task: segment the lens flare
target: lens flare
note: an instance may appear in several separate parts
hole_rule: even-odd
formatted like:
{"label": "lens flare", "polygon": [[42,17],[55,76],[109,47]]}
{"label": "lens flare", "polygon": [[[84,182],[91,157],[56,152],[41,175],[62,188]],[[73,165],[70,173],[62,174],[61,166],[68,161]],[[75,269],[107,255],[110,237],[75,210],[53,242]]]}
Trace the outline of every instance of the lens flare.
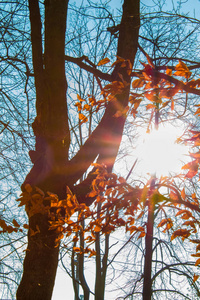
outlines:
{"label": "lens flare", "polygon": [[177,143],[177,138],[182,135],[182,131],[180,127],[175,127],[171,125],[165,126],[160,126],[158,130],[153,130],[148,134],[142,134],[142,141],[136,150],[138,158],[137,172],[142,173],[139,175],[144,175],[148,173],[154,174],[158,177],[162,175],[162,176],[166,176],[170,174],[179,173],[183,164],[187,161],[188,152],[188,148],[184,145]]}

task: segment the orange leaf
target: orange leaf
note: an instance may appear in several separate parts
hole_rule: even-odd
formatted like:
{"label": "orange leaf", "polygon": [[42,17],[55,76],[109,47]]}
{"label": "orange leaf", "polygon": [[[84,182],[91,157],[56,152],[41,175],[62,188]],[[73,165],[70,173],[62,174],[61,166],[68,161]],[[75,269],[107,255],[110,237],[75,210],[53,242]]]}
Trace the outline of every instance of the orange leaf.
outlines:
{"label": "orange leaf", "polygon": [[175,192],[171,191],[170,194],[170,198],[176,201],[180,199],[179,198],[177,194]]}
{"label": "orange leaf", "polygon": [[200,244],[200,240],[199,239],[191,240],[190,238],[190,242]]}
{"label": "orange leaf", "polygon": [[90,250],[90,255],[88,256],[89,258],[96,255],[96,251],[94,250]]}
{"label": "orange leaf", "polygon": [[182,214],[186,214],[191,217],[192,217],[192,215],[190,211],[185,210],[181,210],[177,212],[176,215],[177,216]]}
{"label": "orange leaf", "polygon": [[152,68],[155,68],[155,66],[152,60],[148,54],[146,53],[145,55],[149,64]]}
{"label": "orange leaf", "polygon": [[123,177],[119,177],[118,179],[120,183],[126,183],[126,181]]}
{"label": "orange leaf", "polygon": [[110,62],[110,59],[109,58],[105,58],[101,60],[100,60],[97,65],[98,66],[104,65]]}
{"label": "orange leaf", "polygon": [[153,109],[155,109],[157,107],[153,104],[149,104],[147,105],[146,106],[146,110]]}
{"label": "orange leaf", "polygon": [[157,98],[155,95],[155,94],[154,90],[153,92],[145,92],[144,95],[147,99],[151,101],[156,102]]}
{"label": "orange leaf", "polygon": [[184,187],[183,190],[181,192],[181,196],[185,201],[186,196]]}
{"label": "orange leaf", "polygon": [[84,115],[81,113],[79,113],[79,121],[80,119],[82,123],[86,123],[88,120],[88,118]]}
{"label": "orange leaf", "polygon": [[137,227],[135,226],[131,226],[128,230],[130,231],[130,235],[131,234],[136,231],[138,231]]}
{"label": "orange leaf", "polygon": [[197,174],[198,170],[198,169],[194,170],[189,170],[187,174],[186,175],[187,178],[192,178]]}
{"label": "orange leaf", "polygon": [[91,108],[91,106],[87,104],[85,104],[83,108],[85,110],[89,111]]}
{"label": "orange leaf", "polygon": [[183,170],[186,169],[194,168],[194,163],[196,162],[190,162],[188,163],[183,166],[182,167]]}
{"label": "orange leaf", "polygon": [[195,282],[199,277],[199,275],[194,274],[193,278],[193,282]]}
{"label": "orange leaf", "polygon": [[171,240],[175,239],[177,237],[182,237],[182,241],[183,240],[188,237],[190,236],[190,230],[184,229],[179,229],[175,231],[174,231],[171,237]]}
{"label": "orange leaf", "polygon": [[29,225],[28,224],[24,224],[23,226],[25,229],[29,229]]}
{"label": "orange leaf", "polygon": [[139,239],[145,236],[146,235],[144,231],[143,232],[142,231],[138,237],[138,239]]}
{"label": "orange leaf", "polygon": [[158,228],[164,226],[166,223],[171,222],[172,222],[171,218],[167,218],[162,220],[161,221],[157,226]]}
{"label": "orange leaf", "polygon": [[176,94],[178,93],[179,89],[176,85],[174,88],[165,88],[161,89],[159,94],[160,98],[164,97],[167,98],[171,98]]}
{"label": "orange leaf", "polygon": [[192,218],[192,213],[188,211],[186,212],[185,212],[181,218],[185,220],[188,220],[191,216]]}
{"label": "orange leaf", "polygon": [[193,79],[187,83],[188,86],[193,87],[199,87],[200,85],[200,79],[195,80]]}
{"label": "orange leaf", "polygon": [[197,253],[195,254],[190,255],[193,257],[200,257],[200,253]]}
{"label": "orange leaf", "polygon": [[12,222],[15,227],[20,227],[20,226],[16,220],[14,218]]}
{"label": "orange leaf", "polygon": [[200,264],[200,258],[196,261],[195,266],[196,266]]}
{"label": "orange leaf", "polygon": [[97,196],[97,192],[93,190],[94,191],[91,191],[88,195],[88,197],[93,197]]}
{"label": "orange leaf", "polygon": [[133,225],[135,223],[135,219],[133,217],[130,222],[130,225]]}
{"label": "orange leaf", "polygon": [[172,75],[172,69],[171,69],[167,67],[166,70],[166,74],[170,76]]}
{"label": "orange leaf", "polygon": [[195,221],[185,221],[182,225],[190,226],[194,228],[195,228]]}
{"label": "orange leaf", "polygon": [[170,220],[167,224],[167,225],[164,231],[165,232],[173,227],[173,222],[171,221]]}
{"label": "orange leaf", "polygon": [[141,218],[144,214],[144,210],[143,209],[139,215],[138,214],[137,220]]}
{"label": "orange leaf", "polygon": [[77,236],[74,236],[72,240],[73,242],[77,242],[79,240]]}
{"label": "orange leaf", "polygon": [[132,88],[139,88],[143,87],[144,83],[145,83],[143,79],[137,79],[133,81],[132,84]]}
{"label": "orange leaf", "polygon": [[176,72],[175,71],[174,75],[179,76],[180,76],[184,77],[188,79],[191,75],[193,73],[191,73],[186,65],[186,64],[179,60],[179,62],[176,66],[176,68],[175,66]]}
{"label": "orange leaf", "polygon": [[94,229],[95,232],[100,232],[101,230],[101,226],[100,225],[96,225]]}
{"label": "orange leaf", "polygon": [[78,252],[80,252],[80,248],[78,247],[73,247],[73,251]]}
{"label": "orange leaf", "polygon": [[0,227],[4,230],[8,229],[7,228],[7,225],[5,221],[0,219]]}
{"label": "orange leaf", "polygon": [[81,98],[79,94],[77,94],[77,97],[80,102],[86,101],[85,100]]}
{"label": "orange leaf", "polygon": [[173,112],[174,108],[174,101],[171,101],[171,109]]}
{"label": "orange leaf", "polygon": [[82,104],[79,102],[77,102],[73,105],[77,107],[78,112],[82,110]]}

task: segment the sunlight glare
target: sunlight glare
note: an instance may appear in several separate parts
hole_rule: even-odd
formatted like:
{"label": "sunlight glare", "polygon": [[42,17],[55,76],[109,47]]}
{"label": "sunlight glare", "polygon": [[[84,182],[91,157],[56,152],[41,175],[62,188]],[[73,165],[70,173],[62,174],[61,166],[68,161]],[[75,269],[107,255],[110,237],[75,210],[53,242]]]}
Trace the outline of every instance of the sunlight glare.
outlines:
{"label": "sunlight glare", "polygon": [[148,134],[146,133],[142,135],[142,141],[137,149],[138,162],[137,167],[137,171],[143,175],[149,173],[158,177],[162,176],[166,176],[170,174],[179,173],[183,164],[183,160],[185,164],[187,159],[188,153],[188,147],[176,143],[177,138],[181,136],[182,132],[181,127],[175,127],[171,125],[162,126],[157,130],[153,130]]}

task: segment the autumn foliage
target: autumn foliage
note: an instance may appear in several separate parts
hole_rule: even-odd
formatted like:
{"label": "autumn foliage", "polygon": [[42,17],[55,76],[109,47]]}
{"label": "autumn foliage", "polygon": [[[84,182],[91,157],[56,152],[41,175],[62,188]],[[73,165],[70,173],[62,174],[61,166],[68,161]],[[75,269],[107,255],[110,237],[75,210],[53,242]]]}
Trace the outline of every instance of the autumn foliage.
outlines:
{"label": "autumn foliage", "polygon": [[[176,238],[187,239],[196,244],[196,253],[191,255],[197,258],[196,265],[200,265],[200,239],[193,238],[198,231],[199,221],[197,213],[200,213],[199,200],[195,193],[187,196],[184,187],[180,192],[175,185],[173,179],[163,178],[158,179],[152,191],[151,186],[151,180],[142,188],[138,186],[130,186],[125,179],[112,173],[108,173],[105,165],[93,164],[93,170],[94,179],[87,197],[95,199],[94,204],[90,207],[83,203],[79,204],[74,194],[66,186],[67,194],[66,199],[60,199],[49,191],[47,195],[37,187],[34,188],[27,184],[19,200],[19,206],[25,205],[26,211],[29,217],[35,214],[49,214],[50,230],[54,230],[58,233],[57,238],[57,247],[64,236],[70,236],[75,245],[78,243],[77,231],[84,237],[86,248],[75,246],[74,251],[78,253],[88,253],[90,257],[96,254],[93,248],[97,233],[105,235],[115,231],[118,227],[124,227],[126,233],[137,235],[137,239],[146,237],[146,227],[136,225],[138,220],[144,215],[148,202],[152,200],[157,208],[166,212],[170,208],[177,210],[174,221],[171,217],[163,218],[157,226],[163,233],[170,232],[172,241]],[[133,72],[130,62],[119,57],[113,65],[120,64],[120,68],[124,66],[129,74],[137,78],[132,81],[132,89],[129,100],[129,105],[123,110],[119,109],[115,115],[116,118],[123,115],[125,118],[129,112],[134,119],[141,103],[146,100],[146,110],[151,110],[151,116],[149,122],[148,130],[156,113],[160,114],[167,105],[173,111],[176,104],[176,93],[191,92],[199,94],[200,79],[190,80],[192,74],[186,64],[181,61],[172,69],[167,67],[163,73],[157,70],[149,56],[146,53],[147,63],[142,63],[143,70],[139,72]],[[106,85],[101,91],[102,99],[97,100],[88,94],[88,99],[83,99],[77,94],[78,101],[75,103],[81,124],[88,121],[88,113],[96,112],[105,107],[109,101],[115,101],[115,94],[122,94],[127,84],[122,77],[122,81],[115,81]],[[196,151],[190,153],[192,161],[183,166],[183,173],[179,175],[189,180],[198,175],[200,160],[200,153],[198,149],[200,142],[200,132],[191,130],[188,137],[178,141],[191,144]],[[12,225],[7,225],[4,220],[0,220],[1,233],[22,230],[15,219]],[[41,231],[38,226],[35,231],[30,227],[30,233],[32,237]],[[169,191],[168,195],[163,195],[160,191],[161,187],[167,187]],[[110,59],[106,58],[98,63],[99,66],[109,63]],[[197,104],[196,116],[200,114],[200,109]],[[82,225],[83,219],[85,223],[84,229]],[[177,218],[183,222],[177,222]],[[25,223],[24,228],[29,227]],[[101,215],[98,219],[96,214]],[[178,229],[175,227],[179,223]]]}
{"label": "autumn foliage", "polygon": [[[138,238],[143,238],[146,234],[146,228],[141,226],[136,226],[135,221],[141,218],[144,213],[149,201],[155,201],[157,209],[165,211],[166,216],[169,208],[170,207],[177,211],[175,215],[175,221],[171,217],[163,218],[157,226],[165,233],[167,232],[171,234],[171,241],[179,237],[183,242],[186,238],[192,243],[197,244],[196,249],[196,254],[192,254],[193,257],[197,257],[196,266],[200,264],[200,240],[195,238],[198,232],[199,220],[199,200],[195,193],[186,195],[185,188],[179,190],[175,184],[174,179],[164,178],[157,179],[153,192],[151,189],[151,180],[142,188],[130,186],[124,179],[113,174],[108,174],[105,166],[96,165],[96,178],[93,182],[88,197],[96,197],[94,207],[97,207],[97,203],[101,202],[101,209],[100,218],[96,220],[96,211],[87,207],[76,208],[79,213],[78,221],[74,223],[72,222],[62,231],[70,235],[72,231],[81,230],[81,225],[78,225],[81,219],[89,220],[83,233],[86,243],[90,245],[94,242],[96,232],[107,234],[122,226],[131,234],[137,234]],[[151,114],[147,131],[148,132],[154,117],[157,115],[157,123],[163,108],[169,107],[173,111],[178,100],[175,96],[179,93],[191,93],[199,95],[200,79],[191,79],[192,73],[185,63],[180,60],[174,68],[166,67],[164,72],[159,72],[149,56],[145,53],[148,63],[142,63],[144,69],[139,72],[131,72],[132,76],[139,78],[132,81],[132,89],[129,100],[129,106],[122,111],[117,111],[116,117],[123,115],[131,114],[134,119],[141,104],[145,101],[146,105],[146,110],[151,110]],[[200,135],[199,131],[190,130],[187,138],[182,137],[178,142],[189,143],[196,151],[190,153],[192,161],[182,167],[183,173],[178,175],[182,178],[187,181],[198,175],[200,160],[200,154],[198,148],[200,144]],[[123,93],[126,83],[123,79],[122,82],[113,82],[102,89],[103,100],[97,101],[89,98],[90,105],[86,104],[83,106],[83,110],[89,111],[94,105],[98,111],[101,106],[106,105],[106,102],[114,99],[115,94]],[[116,61],[113,65],[120,63],[127,67],[128,62],[118,57]],[[163,187],[168,188],[168,195],[164,195],[160,191]],[[78,97],[79,101],[76,105],[80,111],[82,99]],[[90,255],[95,255],[94,251],[87,247],[86,252],[90,251]],[[98,65],[109,63],[109,59],[105,59]],[[195,115],[199,115],[200,111],[198,104]],[[84,251],[77,247],[74,251]],[[194,282],[199,277],[194,274]],[[81,116],[80,120],[87,119]]]}

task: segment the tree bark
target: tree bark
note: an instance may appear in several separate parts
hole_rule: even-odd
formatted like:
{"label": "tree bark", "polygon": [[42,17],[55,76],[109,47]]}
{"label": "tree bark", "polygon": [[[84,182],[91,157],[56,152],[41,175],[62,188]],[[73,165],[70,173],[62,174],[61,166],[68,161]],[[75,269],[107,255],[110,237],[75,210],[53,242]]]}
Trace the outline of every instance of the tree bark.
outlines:
{"label": "tree bark", "polygon": [[147,230],[145,240],[145,251],[144,268],[144,272],[143,293],[143,300],[151,300],[152,294],[152,282],[151,278],[152,266],[153,244],[153,238],[154,218],[154,211],[155,207],[153,194],[155,187],[155,179],[152,179],[152,180],[150,188],[150,192],[148,206]]}
{"label": "tree bark", "polygon": [[[101,255],[101,237],[99,232],[97,232],[96,235],[95,245],[96,255],[96,267],[95,286],[95,300],[104,300],[105,294],[106,278],[107,268],[107,264],[109,249],[109,234],[106,234],[105,237],[104,253],[105,254]],[[97,219],[100,218],[101,203],[98,203],[97,208]],[[108,215],[108,210],[107,213]]]}
{"label": "tree bark", "polygon": [[[37,115],[33,124],[33,128],[36,139],[35,150],[29,153],[33,166],[26,178],[21,190],[25,190],[26,184],[42,189],[46,194],[47,190],[58,195],[59,199],[63,199],[66,195],[66,186],[76,193],[78,201],[88,203],[87,194],[89,192],[92,176],[88,177],[85,182],[75,186],[75,184],[87,170],[96,157],[100,156],[98,161],[107,164],[108,170],[112,169],[121,140],[125,121],[124,117],[115,118],[114,115],[119,108],[123,109],[128,103],[131,77],[126,68],[118,66],[114,69],[112,76],[113,80],[125,80],[128,84],[123,93],[116,96],[117,100],[109,103],[99,124],[75,156],[69,162],[68,155],[70,136],[66,95],[67,85],[65,74],[65,37],[68,0],[45,0],[45,24],[44,55],[42,47],[41,22],[39,0],[29,0],[29,5],[31,29],[32,57],[35,77],[36,99],[36,109]],[[23,276],[17,292],[17,300],[50,300],[52,293],[58,261],[59,248],[55,246],[56,232],[49,230],[49,222],[47,214],[38,214],[29,217],[28,246],[24,263]],[[119,34],[117,54],[127,60],[133,65],[137,47],[139,27],[139,0],[125,0],[123,6],[123,14]],[[38,227],[40,232],[35,235],[31,235],[31,229],[35,231]]]}
{"label": "tree bark", "polygon": [[28,235],[28,246],[26,252],[26,256],[24,262],[24,271],[22,279],[17,291],[17,299],[20,300],[44,300],[51,300],[58,262],[59,247],[55,247],[55,241],[56,235],[54,231],[50,231],[48,223],[48,217],[41,214],[38,214],[29,219],[29,224],[30,228],[36,231],[36,224],[39,228],[41,233],[37,233],[35,236],[31,236],[30,229]]}
{"label": "tree bark", "polygon": [[[62,197],[64,187],[60,190],[60,168],[68,161],[69,135],[66,94],[67,87],[65,75],[65,38],[67,9],[68,1],[64,0],[45,0],[45,54],[43,59],[42,49],[41,22],[39,4],[37,0],[29,0],[29,5],[31,28],[31,33],[33,64],[35,77],[36,97],[36,104],[37,116],[33,124],[33,128],[36,139],[36,150],[29,153],[34,164],[32,169],[25,180],[24,187],[28,182],[32,186],[37,186],[45,192],[50,191],[55,193]],[[37,214],[29,216],[29,222],[28,245],[24,262],[22,279],[17,291],[17,299],[20,300],[50,300],[52,295],[55,278],[58,262],[59,247],[56,247],[56,241],[57,235],[55,231],[49,230],[49,225],[48,214]],[[39,232],[35,235],[31,235],[31,231],[37,231],[39,227]]]}

